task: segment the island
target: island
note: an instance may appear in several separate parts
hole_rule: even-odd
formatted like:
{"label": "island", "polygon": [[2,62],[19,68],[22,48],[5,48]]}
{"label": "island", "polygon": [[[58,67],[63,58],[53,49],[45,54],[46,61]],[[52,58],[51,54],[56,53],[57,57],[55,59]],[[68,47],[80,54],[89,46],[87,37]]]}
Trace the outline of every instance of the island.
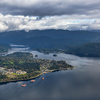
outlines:
{"label": "island", "polygon": [[58,54],[53,54],[54,57],[58,56],[56,55]]}
{"label": "island", "polygon": [[38,57],[38,55],[35,55],[35,57]]}
{"label": "island", "polygon": [[52,72],[53,71],[62,70],[73,69],[74,67],[66,63],[66,61],[57,61],[53,60],[41,59],[37,59],[32,57],[34,56],[30,53],[27,53],[18,52],[5,56],[1,56],[0,59],[0,83],[5,82],[18,81],[23,80],[27,80],[38,77],[39,76],[43,74],[44,73]]}

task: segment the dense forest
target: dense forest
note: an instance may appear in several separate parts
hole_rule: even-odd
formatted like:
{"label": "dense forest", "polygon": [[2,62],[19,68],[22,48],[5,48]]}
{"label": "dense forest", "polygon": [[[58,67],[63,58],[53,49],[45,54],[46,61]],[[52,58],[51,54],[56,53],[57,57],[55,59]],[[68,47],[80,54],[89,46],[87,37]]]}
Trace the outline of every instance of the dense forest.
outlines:
{"label": "dense forest", "polygon": [[5,58],[8,58],[6,57],[10,58],[14,58],[15,60],[15,58],[26,59],[33,59],[33,55],[30,53],[25,53],[19,52],[15,52],[15,53],[7,55]]}
{"label": "dense forest", "polygon": [[88,44],[84,44],[79,46],[74,46],[70,48],[66,47],[64,47],[65,51],[65,53],[72,54],[85,57],[100,57],[100,43],[86,43]]}
{"label": "dense forest", "polygon": [[60,49],[56,48],[33,48],[33,50],[36,50],[45,54],[54,53],[60,53],[58,52],[62,53],[71,54],[84,57],[100,57],[100,43],[84,43],[86,44],[76,45],[68,45],[64,46]]}

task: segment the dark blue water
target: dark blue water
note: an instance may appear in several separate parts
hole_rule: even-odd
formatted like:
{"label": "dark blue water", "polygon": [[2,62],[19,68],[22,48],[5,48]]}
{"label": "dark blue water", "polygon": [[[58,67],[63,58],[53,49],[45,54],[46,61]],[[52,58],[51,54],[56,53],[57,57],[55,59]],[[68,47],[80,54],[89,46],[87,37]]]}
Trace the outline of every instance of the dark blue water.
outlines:
{"label": "dark blue water", "polygon": [[[74,56],[75,55],[60,54],[56,57],[51,56],[54,54],[46,55],[45,55],[36,51],[30,51],[34,54],[32,55],[38,54],[39,56],[39,58],[50,59],[60,60],[64,60],[68,63],[75,66],[76,68],[72,70],[65,70],[49,73],[43,75],[35,79],[36,81],[33,83],[30,82],[30,80],[28,81],[13,82],[5,84],[1,84],[0,87],[0,100],[100,100],[100,58],[85,58]],[[23,85],[24,83],[28,85],[25,87],[21,87],[22,83]],[[42,80],[42,78],[43,77],[46,79]],[[14,47],[13,50],[14,52]],[[18,51],[17,48],[16,50]],[[9,52],[11,52],[10,50]],[[26,53],[26,50],[25,51]]]}

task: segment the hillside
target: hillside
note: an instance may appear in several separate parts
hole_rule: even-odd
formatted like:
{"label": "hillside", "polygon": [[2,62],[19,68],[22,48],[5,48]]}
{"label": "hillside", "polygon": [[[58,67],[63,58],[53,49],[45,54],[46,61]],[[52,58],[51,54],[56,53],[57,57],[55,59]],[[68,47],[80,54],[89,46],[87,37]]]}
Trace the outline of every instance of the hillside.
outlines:
{"label": "hillside", "polygon": [[86,44],[74,47],[70,48],[65,47],[65,53],[72,54],[85,57],[100,57],[100,43],[90,43]]}
{"label": "hillside", "polygon": [[80,44],[93,42],[96,43],[100,43],[100,32],[98,31],[99,32],[91,31],[76,31],[60,30],[55,30],[51,29],[53,30],[35,30],[27,32],[23,31],[16,31],[6,32],[2,32],[0,35],[0,43],[11,43],[20,44],[27,45],[31,47],[40,47],[55,48],[53,47],[57,48],[61,48],[62,46],[71,45],[78,45]]}

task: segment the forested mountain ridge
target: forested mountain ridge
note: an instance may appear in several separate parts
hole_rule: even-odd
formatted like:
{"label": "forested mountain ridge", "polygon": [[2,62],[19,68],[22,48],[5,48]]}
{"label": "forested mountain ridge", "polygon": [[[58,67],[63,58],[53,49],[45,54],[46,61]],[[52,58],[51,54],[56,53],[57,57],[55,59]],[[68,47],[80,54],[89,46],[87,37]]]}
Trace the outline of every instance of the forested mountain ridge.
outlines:
{"label": "forested mountain ridge", "polygon": [[86,43],[88,44],[84,44],[79,46],[74,47],[76,46],[70,48],[66,47],[64,48],[65,52],[65,53],[72,54],[85,57],[100,57],[100,43]]}
{"label": "forested mountain ridge", "polygon": [[100,43],[100,32],[90,31],[76,31],[60,30],[56,30],[50,29],[52,30],[35,30],[27,32],[23,31],[16,31],[4,32],[0,33],[0,43],[11,43],[20,44],[27,45],[31,47],[45,47],[49,48],[47,47],[53,48],[55,47],[58,48],[56,47],[60,48],[61,46],[70,45],[78,45],[80,44],[93,42],[96,43]]}

